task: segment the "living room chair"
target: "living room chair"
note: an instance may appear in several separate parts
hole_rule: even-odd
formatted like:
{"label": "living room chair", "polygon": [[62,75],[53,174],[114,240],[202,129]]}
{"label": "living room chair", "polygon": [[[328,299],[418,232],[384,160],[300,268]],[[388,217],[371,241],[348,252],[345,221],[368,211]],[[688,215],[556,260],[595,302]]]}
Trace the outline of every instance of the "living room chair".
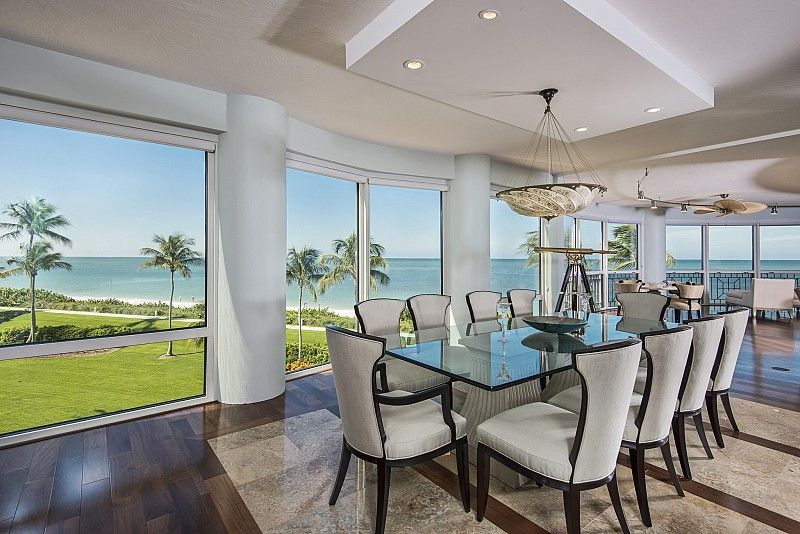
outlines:
{"label": "living room chair", "polygon": [[773,279],[753,278],[750,291],[730,291],[726,293],[725,300],[726,309],[732,306],[742,306],[752,310],[753,322],[757,321],[758,312],[775,311],[779,314],[783,311],[787,311],[791,322],[794,309],[795,283],[794,279]]}
{"label": "living room chair", "polygon": [[[415,393],[401,391],[381,392],[377,382],[378,366],[385,350],[385,339],[328,325],[326,333],[343,431],[341,458],[329,501],[330,506],[335,505],[345,479],[352,455],[377,466],[377,503],[375,533],[380,534],[385,530],[391,474],[392,468],[413,465],[431,460],[452,450],[456,452],[461,502],[466,513],[470,511],[468,458],[466,433],[468,421],[451,410],[450,385],[446,383]],[[441,404],[432,401],[439,396]]]}

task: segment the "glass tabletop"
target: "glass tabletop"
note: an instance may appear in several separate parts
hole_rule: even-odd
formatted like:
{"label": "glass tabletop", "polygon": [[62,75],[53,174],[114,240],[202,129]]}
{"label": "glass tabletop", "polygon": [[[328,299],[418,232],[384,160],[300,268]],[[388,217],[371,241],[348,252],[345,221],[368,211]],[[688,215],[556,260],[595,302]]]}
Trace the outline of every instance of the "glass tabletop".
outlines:
{"label": "glass tabletop", "polygon": [[628,319],[614,315],[591,313],[588,319],[588,324],[579,331],[568,334],[549,334],[529,326],[520,319],[513,319],[503,341],[499,322],[491,321],[418,331],[409,339],[387,338],[387,354],[487,390],[499,390],[558,372],[571,367],[571,355],[573,351],[603,343],[637,337],[641,334],[676,327],[677,323]]}

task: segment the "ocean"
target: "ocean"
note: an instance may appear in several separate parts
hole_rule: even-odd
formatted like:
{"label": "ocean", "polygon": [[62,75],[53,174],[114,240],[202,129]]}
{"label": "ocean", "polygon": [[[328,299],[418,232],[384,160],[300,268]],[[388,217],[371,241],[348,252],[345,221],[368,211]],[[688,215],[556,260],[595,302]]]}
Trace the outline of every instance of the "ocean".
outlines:
{"label": "ocean", "polygon": [[[37,287],[81,299],[94,298],[116,298],[131,302],[166,301],[169,295],[169,273],[162,270],[137,270],[144,258],[136,257],[72,257],[64,259],[73,265],[73,271],[52,271],[40,273],[37,279]],[[439,259],[425,258],[389,258],[387,273],[390,278],[389,286],[381,286],[371,292],[372,297],[404,298],[421,293],[439,293],[441,284],[441,265]],[[539,288],[538,268],[526,269],[522,259],[492,259],[490,269],[491,289],[504,292],[512,288]],[[176,277],[175,302],[182,305],[205,301],[205,270],[203,266],[193,267],[191,279]],[[351,310],[356,299],[354,285],[351,281],[346,281],[314,299],[309,297],[304,299],[307,305],[327,307],[336,310]],[[763,260],[762,271],[800,271],[800,260]],[[740,271],[753,269],[749,261],[731,260],[711,260],[710,270]],[[24,276],[17,275],[0,280],[0,287],[26,288],[28,283]],[[680,259],[672,270],[695,270],[701,267],[700,261]],[[296,308],[298,295],[296,284],[287,287],[287,306]]]}

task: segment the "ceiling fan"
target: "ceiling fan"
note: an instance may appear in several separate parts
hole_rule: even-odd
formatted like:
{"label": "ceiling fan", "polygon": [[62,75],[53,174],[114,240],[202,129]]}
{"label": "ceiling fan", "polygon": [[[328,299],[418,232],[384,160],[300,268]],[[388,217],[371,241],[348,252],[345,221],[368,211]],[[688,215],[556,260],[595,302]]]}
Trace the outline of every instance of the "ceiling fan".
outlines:
{"label": "ceiling fan", "polygon": [[721,198],[710,205],[695,205],[699,207],[694,212],[694,214],[701,215],[716,213],[718,218],[732,214],[743,215],[755,214],[767,208],[766,204],[761,203],[728,198],[728,194],[720,194]]}

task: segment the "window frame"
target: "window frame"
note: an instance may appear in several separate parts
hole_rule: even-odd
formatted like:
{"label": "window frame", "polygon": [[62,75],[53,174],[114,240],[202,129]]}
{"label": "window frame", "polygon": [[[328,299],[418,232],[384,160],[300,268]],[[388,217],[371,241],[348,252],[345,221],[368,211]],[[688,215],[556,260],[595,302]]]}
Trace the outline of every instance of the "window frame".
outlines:
{"label": "window frame", "polygon": [[107,349],[200,338],[205,339],[204,390],[202,395],[160,403],[23,430],[0,436],[0,448],[27,442],[208,403],[217,400],[218,382],[216,340],[216,329],[218,225],[217,204],[217,164],[216,151],[218,136],[210,133],[68,106],[8,95],[0,94],[0,119],[172,146],[187,148],[205,152],[206,167],[205,184],[205,271],[206,279],[205,324],[201,326],[150,332],[0,347],[0,361],[21,359],[93,350]]}
{"label": "window frame", "polygon": [[[358,253],[357,297],[359,302],[369,298],[369,244],[370,226],[370,185],[397,187],[439,191],[440,263],[440,286],[439,291],[442,295],[446,284],[445,279],[446,246],[445,242],[446,228],[446,195],[449,188],[449,180],[436,178],[394,174],[368,170],[334,162],[288,150],[287,151],[285,168],[312,173],[324,177],[354,182],[357,187],[356,202]],[[284,374],[288,381],[331,369],[330,363],[327,363]]]}

